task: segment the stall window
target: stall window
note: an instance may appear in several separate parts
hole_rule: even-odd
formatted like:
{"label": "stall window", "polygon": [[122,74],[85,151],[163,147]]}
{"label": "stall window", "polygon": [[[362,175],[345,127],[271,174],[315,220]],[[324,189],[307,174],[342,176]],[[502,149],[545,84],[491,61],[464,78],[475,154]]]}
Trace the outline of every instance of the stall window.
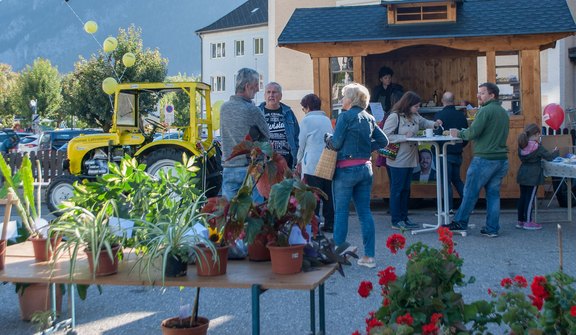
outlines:
{"label": "stall window", "polygon": [[500,90],[500,101],[502,102],[502,106],[512,115],[516,115],[521,114],[520,76],[519,67],[519,54],[516,50],[512,52],[496,52],[496,83]]}
{"label": "stall window", "polygon": [[342,88],[346,85],[354,81],[353,74],[353,57],[334,57],[330,59],[330,67],[331,73],[330,77],[331,83],[331,92],[332,114],[332,118],[336,118],[342,107],[341,101],[342,99]]}

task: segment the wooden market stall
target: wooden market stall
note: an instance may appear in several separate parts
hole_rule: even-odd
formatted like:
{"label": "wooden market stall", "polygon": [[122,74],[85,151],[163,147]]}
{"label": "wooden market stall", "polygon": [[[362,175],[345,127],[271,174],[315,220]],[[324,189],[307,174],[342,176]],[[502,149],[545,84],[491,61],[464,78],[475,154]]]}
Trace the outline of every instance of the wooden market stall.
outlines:
{"label": "wooden market stall", "polygon": [[[400,1],[392,0],[376,5],[296,9],[277,41],[279,45],[309,54],[313,63],[314,92],[321,97],[323,106],[331,106],[332,117],[336,116],[341,86],[353,81],[362,83],[370,89],[378,84],[378,69],[384,65],[394,69],[393,81],[401,84],[405,90],[415,91],[427,102],[437,91],[439,96],[446,90],[454,92],[457,98],[477,104],[476,94],[479,84],[486,81],[498,83],[502,104],[509,112],[510,118],[509,150],[510,170],[503,183],[500,195],[504,198],[516,198],[519,192],[516,182],[516,174],[519,164],[515,149],[517,136],[528,123],[541,124],[540,52],[555,45],[555,41],[574,34],[576,25],[565,0],[510,0],[504,1],[482,0],[440,0]],[[372,198],[388,197],[388,181],[384,168],[376,168]],[[431,198],[436,196],[434,185],[421,184],[412,186],[412,198]],[[461,172],[464,178],[471,154],[469,145],[464,155],[464,162]]]}

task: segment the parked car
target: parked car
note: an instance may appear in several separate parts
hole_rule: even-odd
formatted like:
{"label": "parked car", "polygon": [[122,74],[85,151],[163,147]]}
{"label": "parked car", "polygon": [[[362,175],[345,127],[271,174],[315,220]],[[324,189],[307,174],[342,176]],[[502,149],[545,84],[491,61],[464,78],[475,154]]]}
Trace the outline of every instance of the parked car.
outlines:
{"label": "parked car", "polygon": [[18,145],[18,152],[24,153],[27,152],[36,152],[38,149],[39,139],[40,135],[31,135],[25,137],[21,139]]}
{"label": "parked car", "polygon": [[102,133],[102,130],[94,129],[65,129],[59,130],[49,131],[43,132],[40,136],[38,150],[57,150],[72,139],[82,134],[89,134]]}

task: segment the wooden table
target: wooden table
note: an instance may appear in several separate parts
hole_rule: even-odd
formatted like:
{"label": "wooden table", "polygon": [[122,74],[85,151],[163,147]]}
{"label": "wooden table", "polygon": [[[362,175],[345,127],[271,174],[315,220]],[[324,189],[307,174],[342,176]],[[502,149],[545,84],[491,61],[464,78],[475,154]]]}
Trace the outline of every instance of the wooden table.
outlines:
{"label": "wooden table", "polygon": [[[315,292],[318,287],[319,299],[319,334],[325,334],[325,296],[324,283],[336,270],[336,265],[328,265],[317,268],[312,271],[289,275],[280,275],[272,273],[270,262],[252,262],[245,260],[241,261],[229,261],[227,267],[227,273],[221,276],[207,277],[198,277],[194,268],[190,268],[186,277],[166,278],[165,286],[205,287],[210,288],[240,288],[251,289],[252,299],[252,334],[260,334],[260,295],[269,289],[306,290],[310,291],[310,329],[312,334],[316,334],[316,321]],[[27,283],[74,284],[153,286],[161,286],[161,276],[159,272],[141,274],[135,266],[136,255],[125,252],[117,274],[109,276],[92,278],[89,273],[87,261],[85,257],[78,259],[75,274],[70,278],[69,273],[69,260],[62,257],[55,263],[46,262],[38,263],[34,260],[31,242],[24,242],[7,248],[5,267],[0,273],[0,281]],[[74,304],[72,299],[71,310],[72,320],[71,324],[73,330],[75,326]]]}

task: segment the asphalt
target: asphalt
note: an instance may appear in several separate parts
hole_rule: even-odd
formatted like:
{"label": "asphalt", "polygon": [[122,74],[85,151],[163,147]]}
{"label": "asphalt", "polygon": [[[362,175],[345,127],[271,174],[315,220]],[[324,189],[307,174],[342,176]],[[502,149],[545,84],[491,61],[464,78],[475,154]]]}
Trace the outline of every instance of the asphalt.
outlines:
{"label": "asphalt", "polygon": [[[464,260],[463,271],[467,277],[475,276],[476,281],[461,290],[466,301],[488,298],[487,288],[498,288],[501,278],[519,275],[530,277],[551,273],[559,269],[559,242],[557,224],[568,217],[566,208],[558,208],[555,200],[549,208],[545,208],[547,201],[540,200],[539,219],[549,221],[540,232],[515,229],[516,215],[515,203],[508,201],[503,204],[500,221],[501,229],[499,238],[486,238],[478,233],[485,222],[485,211],[480,204],[476,209],[469,222],[475,225],[466,237],[455,236],[456,250]],[[188,288],[181,291],[177,288],[163,289],[144,287],[105,286],[101,295],[95,287],[90,287],[87,300],[83,301],[76,299],[77,333],[89,335],[96,334],[133,335],[160,334],[160,322],[164,319],[177,315],[181,305],[193,302],[194,291]],[[399,232],[391,229],[386,202],[373,202],[373,214],[376,225],[376,269],[367,269],[354,264],[345,268],[345,277],[335,274],[325,282],[326,296],[326,334],[352,334],[356,329],[364,333],[365,327],[364,319],[370,311],[376,310],[381,303],[381,296],[376,293],[363,300],[357,293],[359,282],[370,279],[377,287],[377,271],[393,265],[399,273],[404,272],[406,255],[402,253],[393,256],[385,246],[388,235]],[[211,319],[208,334],[231,334],[238,335],[251,334],[251,295],[248,289],[202,289],[200,300],[200,314]],[[309,334],[309,292],[303,291],[270,290],[261,296],[261,334]],[[13,284],[0,285],[0,334],[32,334],[35,326],[20,320],[18,301]],[[571,275],[576,275],[575,244],[576,226],[572,223],[562,222],[562,231],[564,270]],[[424,203],[422,208],[410,209],[410,216],[416,223],[435,222],[434,203]],[[357,216],[352,212],[349,221],[349,242],[361,248],[361,236]],[[439,245],[435,231],[414,235],[406,234],[407,244],[421,241],[434,246]],[[66,293],[62,318],[68,315],[69,311]],[[504,332],[496,328],[492,331],[497,334]]]}

